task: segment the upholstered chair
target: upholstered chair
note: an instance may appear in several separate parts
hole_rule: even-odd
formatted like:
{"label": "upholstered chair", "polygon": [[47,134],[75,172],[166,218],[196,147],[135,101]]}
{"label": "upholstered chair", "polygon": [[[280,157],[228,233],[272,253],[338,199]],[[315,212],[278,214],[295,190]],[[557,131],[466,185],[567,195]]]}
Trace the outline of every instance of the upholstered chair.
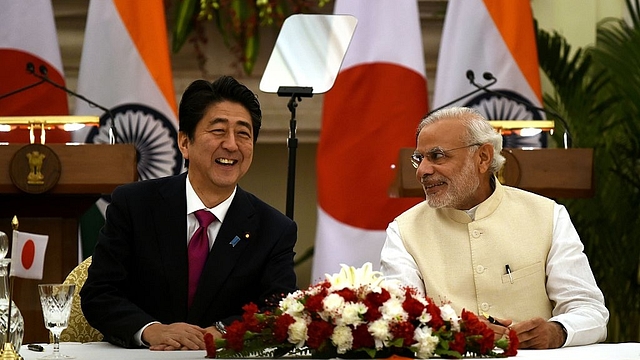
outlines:
{"label": "upholstered chair", "polygon": [[102,341],[103,335],[97,330],[89,325],[83,314],[81,307],[80,294],[80,290],[86,281],[88,268],[93,258],[89,257],[73,269],[63,283],[76,284],[68,326],[62,333],[60,339],[63,342],[95,342]]}

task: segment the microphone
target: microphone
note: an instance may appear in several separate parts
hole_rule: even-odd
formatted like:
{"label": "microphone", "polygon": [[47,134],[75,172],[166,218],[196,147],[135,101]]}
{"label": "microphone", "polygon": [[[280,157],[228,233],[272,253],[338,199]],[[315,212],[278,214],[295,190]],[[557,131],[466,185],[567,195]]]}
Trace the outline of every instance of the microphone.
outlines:
{"label": "microphone", "polygon": [[474,72],[470,69],[468,71],[467,69],[466,75],[467,79],[472,82],[474,81],[475,77],[475,76]]}
{"label": "microphone", "polygon": [[113,144],[117,141],[117,131],[114,125],[115,119],[113,115],[109,109],[96,103],[89,99],[71,90],[64,86],[59,84],[48,78],[48,68],[44,65],[40,65],[38,69],[39,70],[39,74],[35,72],[35,67],[33,63],[29,62],[26,65],[26,70],[31,74],[42,81],[39,83],[46,82],[57,88],[62,90],[73,96],[82,100],[86,102],[92,106],[100,109],[107,113],[108,116],[111,120],[109,131],[109,135],[110,143]]}
{"label": "microphone", "polygon": [[[479,90],[483,90],[491,94],[505,98],[525,106],[529,109],[545,112],[557,118],[561,122],[564,129],[564,149],[571,147],[572,139],[568,125],[564,118],[558,114],[554,112],[541,107],[538,107],[532,104],[528,103],[509,95],[509,94],[502,92],[490,90],[487,85],[483,86],[480,85],[475,82],[475,77],[472,71],[468,69],[467,73],[467,77],[471,84]],[[483,79],[490,81],[493,85],[498,79],[490,72],[483,72]]]}
{"label": "microphone", "polygon": [[[488,88],[496,83],[498,79],[495,79],[484,86],[480,86],[476,89],[453,100],[439,107],[428,112],[425,117],[437,111],[447,107],[457,102],[477,93],[484,90],[488,92]],[[466,75],[467,79],[473,82],[475,78],[475,73],[471,70],[467,70]]]}

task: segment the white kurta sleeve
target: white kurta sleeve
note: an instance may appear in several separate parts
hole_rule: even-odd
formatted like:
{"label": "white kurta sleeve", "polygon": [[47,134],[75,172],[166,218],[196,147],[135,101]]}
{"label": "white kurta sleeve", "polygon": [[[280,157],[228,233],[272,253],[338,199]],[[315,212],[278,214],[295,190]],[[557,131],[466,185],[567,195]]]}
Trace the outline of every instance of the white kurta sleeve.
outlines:
{"label": "white kurta sleeve", "polygon": [[552,244],[548,257],[546,270],[547,280],[546,288],[549,297],[555,304],[550,321],[561,322],[567,331],[567,339],[564,346],[582,345],[599,342],[606,339],[609,313],[604,304],[604,297],[596,282],[587,258],[583,251],[584,247],[571,221],[568,213],[564,206],[556,204],[554,208],[554,224]]}
{"label": "white kurta sleeve", "polygon": [[425,289],[422,277],[415,260],[409,253],[405,247],[401,238],[398,225],[396,219],[388,225],[386,232],[386,239],[381,252],[381,271],[386,279],[398,280],[401,284],[414,287],[422,294],[425,295]]}

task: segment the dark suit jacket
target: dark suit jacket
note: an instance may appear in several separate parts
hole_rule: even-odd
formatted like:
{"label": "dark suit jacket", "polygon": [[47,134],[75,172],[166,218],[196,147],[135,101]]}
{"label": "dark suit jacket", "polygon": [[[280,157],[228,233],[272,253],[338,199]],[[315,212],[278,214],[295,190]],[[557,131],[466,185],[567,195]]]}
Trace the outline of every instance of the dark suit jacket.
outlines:
{"label": "dark suit jacket", "polygon": [[[186,202],[186,173],[176,176],[133,183],[119,187],[112,193],[112,201],[106,211],[106,220],[95,249],[87,280],[81,291],[82,310],[90,325],[99,330],[109,342],[125,347],[135,347],[133,335],[145,325],[153,321],[164,323],[185,322],[203,327],[211,326],[217,321],[229,322],[242,313],[242,306],[252,301],[261,307],[275,295],[286,294],[296,289],[296,277],[293,269],[294,247],[298,229],[294,222],[250,193],[238,188],[205,265],[191,309],[187,307],[188,273]],[[235,245],[230,244],[236,236],[240,239]]]}

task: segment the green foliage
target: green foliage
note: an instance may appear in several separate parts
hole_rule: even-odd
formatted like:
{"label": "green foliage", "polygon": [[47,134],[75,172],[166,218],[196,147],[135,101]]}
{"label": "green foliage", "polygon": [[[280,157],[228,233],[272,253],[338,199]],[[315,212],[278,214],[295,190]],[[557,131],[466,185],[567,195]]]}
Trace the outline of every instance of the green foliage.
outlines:
{"label": "green foliage", "polygon": [[640,341],[640,199],[640,17],[638,0],[632,5],[630,0],[626,0],[632,24],[628,24],[622,19],[607,19],[598,24],[596,45],[587,48],[573,50],[560,34],[537,30],[540,66],[554,87],[553,94],[544,94],[544,103],[547,108],[563,116],[568,121],[575,147],[595,148],[594,173],[596,192],[593,198],[563,200],[582,239],[595,276],[603,292],[611,315],[608,341]]}
{"label": "green foliage", "polygon": [[286,17],[292,14],[313,12],[326,4],[329,0],[180,0],[175,0],[175,10],[171,25],[172,41],[172,52],[177,53],[190,38],[198,57],[200,69],[204,72],[204,66],[207,61],[202,48],[207,42],[202,23],[214,21],[228,49],[235,55],[245,74],[251,75],[257,58],[260,45],[259,26],[273,26],[280,28]]}

